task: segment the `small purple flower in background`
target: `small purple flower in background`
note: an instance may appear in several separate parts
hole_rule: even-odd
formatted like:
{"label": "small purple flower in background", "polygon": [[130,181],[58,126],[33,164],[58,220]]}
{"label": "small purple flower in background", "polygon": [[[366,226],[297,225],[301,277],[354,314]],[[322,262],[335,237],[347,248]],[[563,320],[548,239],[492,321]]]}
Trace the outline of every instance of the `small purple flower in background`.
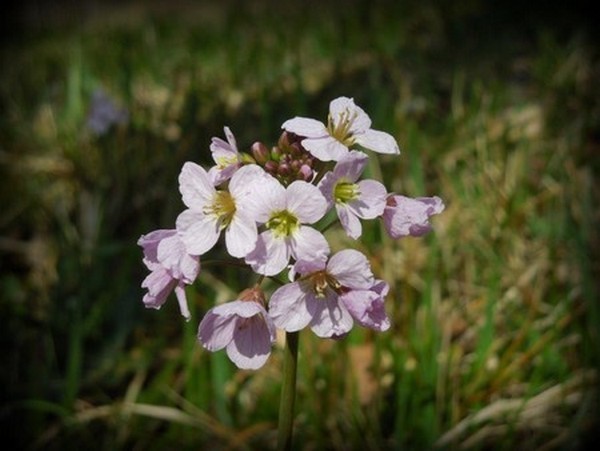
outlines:
{"label": "small purple flower in background", "polygon": [[300,261],[295,265],[294,272],[298,277],[296,281],[282,286],[273,293],[269,305],[269,314],[276,326],[290,332],[297,331],[309,326],[317,336],[325,338],[344,336],[352,329],[354,320],[365,326],[378,330],[386,330],[389,326],[385,312],[381,312],[383,299],[387,293],[386,288],[379,285],[374,278],[367,258],[361,252],[351,249],[347,249],[334,254],[327,262],[319,261]]}
{"label": "small purple flower in background", "polygon": [[137,244],[142,247],[144,254],[143,262],[151,272],[142,283],[142,287],[148,290],[143,299],[144,305],[148,308],[160,309],[171,292],[174,291],[178,300],[180,311],[187,321],[191,319],[184,288],[185,284],[192,284],[200,271],[200,262],[197,256],[189,255],[177,234],[176,230],[166,230],[160,229],[140,237]]}
{"label": "small purple flower in background", "polygon": [[419,237],[429,232],[431,228],[429,221],[430,216],[441,213],[446,207],[440,198],[436,196],[432,197],[427,197],[411,198],[394,194],[390,194],[387,199],[387,204],[382,216],[386,230],[391,237],[395,239],[407,236]]}
{"label": "small purple flower in background", "polygon": [[119,108],[114,100],[103,90],[99,88],[92,92],[90,105],[87,117],[87,127],[98,135],[102,135],[108,132],[111,126],[126,124],[129,118],[128,111],[124,108]]}
{"label": "small purple flower in background", "polygon": [[274,178],[269,176],[268,181],[259,186],[257,194],[252,200],[251,209],[258,222],[264,224],[266,228],[258,237],[255,248],[246,256],[245,260],[257,273],[269,276],[277,274],[285,268],[292,256],[295,260],[310,259],[325,259],[329,252],[329,247],[325,238],[322,234],[313,228],[303,224],[313,224],[323,217],[327,209],[326,200],[316,186],[303,181],[295,181],[285,188]]}
{"label": "small purple flower in background", "polygon": [[238,300],[219,305],[209,310],[201,321],[198,331],[198,338],[206,349],[210,351],[216,351],[226,348],[227,356],[241,369],[257,369],[263,366],[270,355],[272,346],[276,338],[275,326],[264,308],[265,300],[263,291],[256,287],[246,290],[240,294]]}
{"label": "small purple flower in background", "polygon": [[209,169],[208,174],[215,186],[219,185],[225,181],[230,179],[235,172],[242,164],[240,153],[238,151],[236,140],[229,127],[224,127],[224,131],[227,141],[217,137],[213,137],[210,147],[212,153],[212,157],[217,165]]}
{"label": "small purple flower in background", "polygon": [[350,147],[356,144],[373,151],[386,154],[400,154],[399,148],[395,139],[389,133],[371,129],[371,119],[360,107],[355,104],[352,98],[340,97],[330,102],[329,114],[327,126],[321,122],[312,118],[296,117],[286,121],[281,127],[287,131],[303,137],[302,146],[317,158],[323,161],[338,161],[348,153]]}
{"label": "small purple flower in background", "polygon": [[332,172],[328,172],[323,178],[318,186],[326,198],[330,207],[335,204],[336,211],[342,225],[348,236],[354,239],[360,238],[362,232],[362,226],[359,219],[374,219],[382,214],[386,205],[387,191],[383,184],[375,180],[363,180],[356,183],[363,171],[368,159],[366,154],[356,151],[352,151],[337,162]]}
{"label": "small purple flower in background", "polygon": [[176,228],[189,253],[195,255],[201,255],[210,250],[216,243],[222,230],[225,229],[225,238],[227,250],[233,257],[242,258],[254,248],[257,237],[257,226],[254,216],[248,207],[248,198],[254,194],[253,186],[260,177],[270,177],[259,167],[255,165],[248,165],[241,168],[233,175],[229,183],[229,190],[216,190],[207,172],[200,165],[186,161],[179,176],[180,190],[184,204],[189,207],[179,215],[176,221]]}

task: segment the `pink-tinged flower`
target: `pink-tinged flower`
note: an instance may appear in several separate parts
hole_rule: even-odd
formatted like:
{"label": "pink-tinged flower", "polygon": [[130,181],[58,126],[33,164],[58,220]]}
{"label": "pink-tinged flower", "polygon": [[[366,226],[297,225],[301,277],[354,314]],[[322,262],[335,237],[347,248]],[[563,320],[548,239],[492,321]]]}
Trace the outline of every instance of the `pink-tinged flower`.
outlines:
{"label": "pink-tinged flower", "polygon": [[224,131],[227,141],[217,137],[213,137],[210,147],[212,154],[212,158],[217,165],[209,169],[208,174],[214,186],[216,186],[230,179],[242,163],[241,155],[238,150],[236,140],[229,127],[224,127]]}
{"label": "pink-tinged flower", "polygon": [[310,260],[319,259],[324,261],[329,253],[329,247],[326,240],[322,234],[313,228],[304,224],[313,224],[323,217],[327,209],[327,202],[317,187],[303,181],[295,181],[285,188],[275,178],[271,177],[262,183],[259,190],[248,205],[259,223],[263,223],[266,229],[258,237],[255,248],[245,257],[245,261],[252,267],[255,272],[268,276],[277,274],[285,268],[291,257],[297,260]]}
{"label": "pink-tinged flower", "polygon": [[387,192],[383,184],[375,180],[362,180],[357,182],[365,167],[368,158],[366,154],[358,151],[351,151],[337,162],[332,172],[328,172],[323,178],[318,186],[327,200],[330,207],[335,205],[336,211],[342,225],[348,236],[354,239],[360,238],[362,232],[362,226],[359,219],[374,219],[382,214],[386,205]]}
{"label": "pink-tinged flower", "polygon": [[390,134],[380,131],[371,129],[371,119],[360,107],[355,104],[352,98],[340,97],[331,101],[329,111],[327,126],[318,120],[301,117],[296,117],[283,123],[282,128],[297,135],[305,137],[301,145],[317,158],[323,161],[338,161],[348,153],[349,148],[356,144],[373,151],[386,154],[400,154],[399,148],[396,141]]}
{"label": "pink-tinged flower", "polygon": [[379,301],[385,294],[375,282],[368,260],[362,253],[352,249],[347,249],[336,253],[326,263],[320,260],[312,261],[300,261],[295,266],[295,272],[299,278],[294,282],[282,286],[273,293],[269,305],[269,314],[276,326],[290,332],[300,330],[307,326],[311,328],[316,335],[322,337],[338,337],[350,332],[355,318],[359,323],[378,330],[385,330],[384,320],[380,320]]}
{"label": "pink-tinged flower", "polygon": [[142,287],[148,290],[143,299],[144,305],[148,308],[160,309],[171,292],[174,291],[178,300],[179,306],[182,316],[189,320],[191,316],[188,307],[184,288],[185,284],[191,284],[196,278],[200,270],[200,262],[198,256],[189,255],[174,229],[172,230],[156,230],[146,235],[142,235],[138,241],[138,245],[142,247],[144,254],[143,262],[151,272],[142,283]]}
{"label": "pink-tinged flower", "polygon": [[179,177],[180,189],[184,203],[188,208],[179,215],[176,221],[176,226],[179,234],[189,253],[195,255],[201,255],[210,250],[216,243],[222,230],[225,230],[225,238],[227,250],[233,257],[241,258],[254,248],[257,236],[257,227],[255,219],[248,206],[248,199],[253,196],[255,184],[260,184],[260,178],[267,175],[258,165],[247,165],[236,171],[229,183],[229,190],[216,190],[205,170],[200,165],[186,161]]}
{"label": "pink-tinged flower", "polygon": [[430,216],[441,213],[445,208],[443,201],[438,196],[430,197],[409,198],[401,195],[390,194],[387,199],[387,204],[382,217],[387,231],[390,236],[395,239],[410,235],[416,237],[421,236],[429,232],[431,228],[429,221]]}
{"label": "pink-tinged flower", "polygon": [[206,349],[210,351],[216,351],[226,348],[227,356],[241,369],[257,369],[263,366],[270,354],[272,345],[276,338],[275,326],[263,306],[264,296],[258,287],[244,291],[240,296],[240,299],[217,306],[209,310],[199,325],[198,338]]}
{"label": "pink-tinged flower", "polygon": [[356,322],[364,327],[379,331],[384,331],[390,328],[390,321],[385,310],[384,304],[384,300],[389,291],[389,286],[384,280],[376,280],[369,290],[355,290],[347,293],[343,298],[344,304]]}

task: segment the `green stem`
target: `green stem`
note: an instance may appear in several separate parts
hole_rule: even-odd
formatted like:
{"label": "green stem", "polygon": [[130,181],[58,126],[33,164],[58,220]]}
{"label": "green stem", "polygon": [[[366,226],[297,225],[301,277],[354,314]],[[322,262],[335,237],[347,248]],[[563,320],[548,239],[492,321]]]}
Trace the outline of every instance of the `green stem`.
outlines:
{"label": "green stem", "polygon": [[297,360],[299,332],[286,332],[286,342],[284,352],[283,375],[279,415],[278,444],[278,451],[291,450],[296,388]]}

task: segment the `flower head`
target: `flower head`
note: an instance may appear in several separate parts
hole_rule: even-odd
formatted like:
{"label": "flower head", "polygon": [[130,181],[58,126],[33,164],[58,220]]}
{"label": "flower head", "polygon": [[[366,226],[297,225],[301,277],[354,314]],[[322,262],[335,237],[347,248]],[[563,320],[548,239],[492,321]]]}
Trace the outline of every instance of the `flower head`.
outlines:
{"label": "flower head", "polygon": [[352,98],[340,97],[330,103],[327,125],[317,120],[303,117],[296,117],[285,122],[281,127],[287,131],[305,137],[301,144],[317,158],[323,161],[338,161],[348,153],[349,149],[356,144],[373,151],[386,154],[399,154],[399,149],[396,141],[390,134],[380,131],[371,129],[371,119],[360,107],[355,104]]}
{"label": "flower head", "polygon": [[358,180],[364,169],[368,158],[363,152],[351,151],[337,162],[332,172],[328,172],[323,178],[318,186],[330,205],[335,205],[336,211],[342,225],[348,236],[354,239],[360,238],[362,232],[362,227],[359,219],[372,219],[381,215],[385,209],[387,192],[383,184],[375,180]]}
{"label": "flower head", "polygon": [[292,256],[296,260],[307,259],[319,259],[324,260],[329,252],[329,247],[323,235],[313,228],[304,224],[313,224],[323,217],[328,206],[325,199],[317,187],[303,181],[295,181],[285,188],[276,180],[272,177],[262,184],[250,207],[258,222],[264,224],[265,229],[258,237],[255,248],[245,257],[246,263],[250,264],[257,273],[269,276],[277,274],[283,270]]}
{"label": "flower head", "polygon": [[368,260],[362,253],[352,249],[347,249],[334,254],[327,262],[319,261],[299,261],[294,268],[298,277],[296,281],[282,286],[273,293],[269,306],[269,314],[276,326],[287,331],[296,331],[308,326],[320,337],[338,337],[350,332],[355,320],[361,324],[379,330],[384,330],[389,326],[381,316],[379,305],[386,293],[376,285]]}
{"label": "flower head", "polygon": [[227,141],[217,137],[213,137],[210,147],[212,153],[212,157],[217,166],[212,167],[208,172],[209,177],[215,186],[219,185],[227,180],[229,180],[242,163],[241,155],[238,151],[236,140],[229,127],[224,127],[224,131]]}
{"label": "flower head", "polygon": [[410,235],[411,236],[419,237],[429,232],[431,228],[429,221],[430,216],[441,213],[445,208],[443,201],[438,196],[430,197],[409,198],[401,195],[390,194],[387,199],[387,203],[382,217],[387,231],[390,236],[395,239]]}
{"label": "flower head", "polygon": [[198,327],[198,338],[206,349],[210,351],[217,351],[226,347],[227,356],[241,369],[257,369],[263,366],[270,354],[272,345],[276,337],[275,328],[264,307],[264,294],[257,288],[252,288],[240,294],[239,299],[215,307],[208,311]]}
{"label": "flower head", "polygon": [[241,258],[254,248],[257,236],[257,228],[255,219],[251,211],[247,208],[248,200],[254,193],[254,187],[266,173],[256,165],[248,165],[237,170],[230,180],[228,190],[216,190],[210,178],[204,169],[196,163],[186,162],[179,177],[180,189],[184,203],[188,208],[179,215],[176,222],[177,229],[189,253],[196,255],[202,255],[213,247],[216,243],[222,230],[225,230],[226,247],[230,255]]}
{"label": "flower head", "polygon": [[143,299],[144,305],[148,308],[160,309],[172,291],[176,294],[182,316],[189,320],[190,315],[185,294],[184,285],[193,283],[200,270],[200,262],[197,256],[189,255],[177,234],[176,230],[156,230],[146,235],[142,235],[138,241],[138,245],[142,247],[144,254],[143,262],[151,272],[142,283],[142,287],[148,290]]}

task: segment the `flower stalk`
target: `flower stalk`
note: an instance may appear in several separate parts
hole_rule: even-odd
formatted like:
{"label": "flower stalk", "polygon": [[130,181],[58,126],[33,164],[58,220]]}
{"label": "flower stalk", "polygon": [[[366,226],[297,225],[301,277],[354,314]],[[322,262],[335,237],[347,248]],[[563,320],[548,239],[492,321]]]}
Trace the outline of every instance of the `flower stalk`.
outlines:
{"label": "flower stalk", "polygon": [[290,450],[292,443],[294,408],[296,392],[297,362],[299,336],[299,332],[286,332],[286,341],[284,351],[283,374],[279,413],[278,439],[278,443],[277,447],[278,451]]}

